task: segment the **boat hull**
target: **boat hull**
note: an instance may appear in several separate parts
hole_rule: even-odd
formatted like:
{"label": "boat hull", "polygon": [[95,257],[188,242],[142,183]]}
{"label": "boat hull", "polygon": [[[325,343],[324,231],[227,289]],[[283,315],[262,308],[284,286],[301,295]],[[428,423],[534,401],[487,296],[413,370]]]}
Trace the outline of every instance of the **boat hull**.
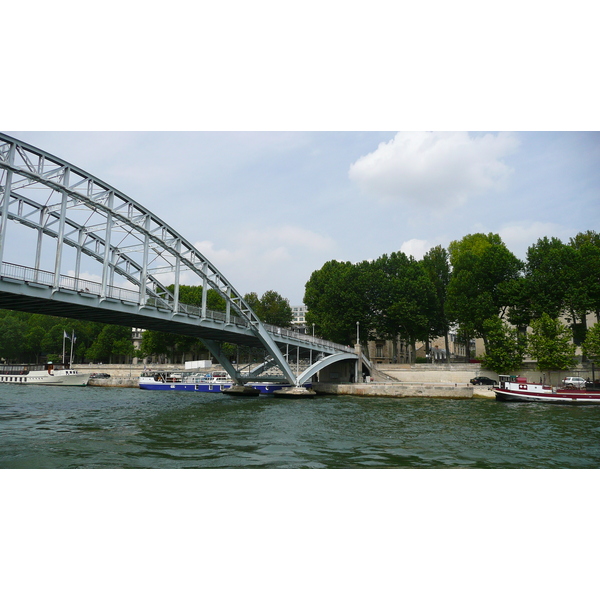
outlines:
{"label": "boat hull", "polygon": [[553,392],[540,393],[536,392],[514,391],[504,389],[494,388],[497,400],[507,402],[533,402],[557,404],[575,404],[579,405],[590,404],[600,404],[600,392],[573,392],[561,390]]}
{"label": "boat hull", "polygon": [[[146,378],[142,377],[139,381],[139,386],[141,389],[158,391],[180,391],[210,393],[220,393],[224,392],[237,385],[232,382],[181,382],[157,381],[149,377]],[[291,384],[276,384],[255,382],[247,385],[256,390],[261,394],[269,395],[286,388],[293,387]],[[310,384],[304,387],[311,387]]]}
{"label": "boat hull", "polygon": [[87,386],[89,379],[89,374],[73,372],[65,373],[57,372],[50,374],[44,371],[33,371],[26,374],[12,375],[0,375],[0,384],[33,385],[62,386]]}
{"label": "boat hull", "polygon": [[220,393],[228,388],[232,387],[233,383],[185,383],[153,382],[140,382],[138,386],[142,389],[158,391],[182,391],[193,392],[216,393]]}

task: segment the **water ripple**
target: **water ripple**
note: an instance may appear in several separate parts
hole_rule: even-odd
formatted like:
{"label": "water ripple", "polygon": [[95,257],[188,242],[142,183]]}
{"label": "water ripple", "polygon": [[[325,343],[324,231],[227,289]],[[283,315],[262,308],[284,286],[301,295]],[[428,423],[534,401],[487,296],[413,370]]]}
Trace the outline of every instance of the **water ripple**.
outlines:
{"label": "water ripple", "polygon": [[332,397],[280,400],[266,397],[239,399],[213,394],[148,392],[131,389],[92,388],[52,389],[4,385],[0,390],[0,468],[332,468],[336,469],[383,468],[434,469],[467,468],[598,468],[600,464],[600,406],[579,407],[501,403],[490,400],[457,400]]}

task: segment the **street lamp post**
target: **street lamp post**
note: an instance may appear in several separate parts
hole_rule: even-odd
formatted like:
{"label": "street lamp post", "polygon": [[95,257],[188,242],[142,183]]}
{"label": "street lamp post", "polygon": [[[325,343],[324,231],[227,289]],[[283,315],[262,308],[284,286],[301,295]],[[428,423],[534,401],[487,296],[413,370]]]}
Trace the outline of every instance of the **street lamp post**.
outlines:
{"label": "street lamp post", "polygon": [[357,338],[356,345],[355,349],[356,349],[358,355],[358,359],[356,363],[355,376],[355,382],[358,383],[361,381],[362,367],[362,354],[360,345],[359,328],[360,324],[358,320],[356,323],[357,329]]}

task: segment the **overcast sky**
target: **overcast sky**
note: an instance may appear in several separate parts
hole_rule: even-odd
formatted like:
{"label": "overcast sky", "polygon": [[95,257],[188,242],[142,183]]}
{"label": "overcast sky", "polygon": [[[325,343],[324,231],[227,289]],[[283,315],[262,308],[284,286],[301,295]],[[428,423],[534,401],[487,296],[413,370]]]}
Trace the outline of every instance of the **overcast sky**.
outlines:
{"label": "overcast sky", "polygon": [[169,223],[216,265],[241,293],[275,290],[295,304],[303,302],[304,287],[312,272],[331,259],[356,262],[400,250],[419,259],[434,245],[445,246],[471,232],[497,232],[516,255],[524,259],[527,247],[543,236],[555,236],[565,241],[580,231],[600,229],[600,133],[582,133],[314,132],[53,132],[5,131],[5,132],[65,159],[117,188]]}

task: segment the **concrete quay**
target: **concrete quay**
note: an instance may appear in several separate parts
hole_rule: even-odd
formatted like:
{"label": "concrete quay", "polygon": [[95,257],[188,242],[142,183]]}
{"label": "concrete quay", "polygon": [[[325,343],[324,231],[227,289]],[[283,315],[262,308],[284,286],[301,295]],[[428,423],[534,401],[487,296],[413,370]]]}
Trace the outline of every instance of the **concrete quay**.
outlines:
{"label": "concrete quay", "polygon": [[137,378],[133,379],[120,377],[112,377],[108,379],[91,379],[87,382],[89,386],[100,387],[114,387],[131,388],[135,388],[139,387],[139,383]]}
{"label": "concrete quay", "polygon": [[487,399],[495,399],[494,391],[484,387],[477,387],[467,384],[415,383],[389,382],[381,383],[371,382],[362,384],[344,383],[317,383],[312,386],[318,395],[346,395],[370,397],[416,398]]}
{"label": "concrete quay", "polygon": [[[314,383],[313,388],[317,394],[346,395],[370,397],[419,398],[492,399],[496,396],[494,392],[483,386],[473,386],[468,383],[470,378],[488,373],[473,365],[452,365],[451,367],[422,365],[415,366],[405,365],[376,365],[386,381],[373,381],[368,383],[330,382]],[[110,365],[86,364],[79,364],[72,367],[80,372],[99,373],[108,373],[112,377],[104,379],[90,379],[89,385],[97,387],[121,387],[138,388],[138,378],[143,372],[143,365],[114,364]],[[147,365],[148,370],[158,369],[171,370],[183,369],[183,365]],[[495,374],[489,373],[489,376],[496,378]]]}

